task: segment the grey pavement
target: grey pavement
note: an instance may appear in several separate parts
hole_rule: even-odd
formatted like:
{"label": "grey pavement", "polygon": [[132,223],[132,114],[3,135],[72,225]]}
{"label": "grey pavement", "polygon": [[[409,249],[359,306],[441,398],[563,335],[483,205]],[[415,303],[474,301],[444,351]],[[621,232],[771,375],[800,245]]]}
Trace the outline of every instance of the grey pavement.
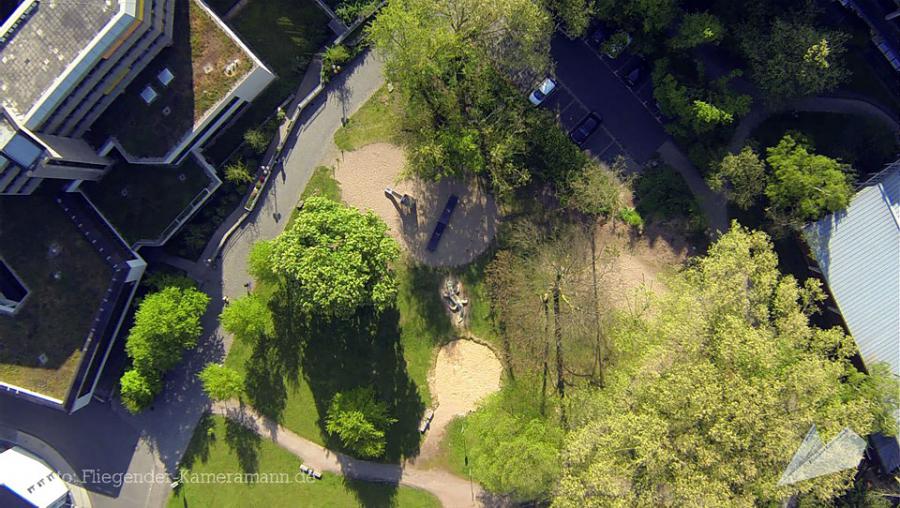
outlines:
{"label": "grey pavement", "polygon": [[[246,257],[256,240],[272,238],[282,231],[293,207],[317,164],[334,151],[332,136],[345,119],[357,109],[383,84],[382,62],[369,52],[350,65],[303,111],[287,144],[292,146],[277,174],[273,175],[259,204],[240,230],[230,239],[218,263],[206,270],[200,287],[211,296],[212,302],[203,320],[204,332],[196,350],[186,353],[184,362],[167,374],[164,392],[149,410],[137,416],[130,415],[116,403],[94,403],[71,415],[0,394],[0,421],[8,427],[25,430],[50,445],[78,472],[89,470],[85,483],[94,507],[164,507],[170,492],[169,475],[177,475],[177,465],[188,444],[198,420],[209,404],[195,376],[207,362],[222,360],[231,343],[218,329],[217,317],[222,305],[222,296],[237,297],[246,291],[244,284],[250,280],[246,268]],[[131,473],[131,481],[123,483],[94,473],[118,474]]]}

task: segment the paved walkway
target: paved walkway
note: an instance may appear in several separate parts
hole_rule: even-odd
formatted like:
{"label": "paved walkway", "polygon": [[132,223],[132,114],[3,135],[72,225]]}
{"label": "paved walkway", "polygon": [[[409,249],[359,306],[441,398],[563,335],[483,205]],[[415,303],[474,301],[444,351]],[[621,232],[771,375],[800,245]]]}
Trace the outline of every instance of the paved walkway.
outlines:
{"label": "paved walkway", "polygon": [[658,152],[662,160],[679,172],[696,198],[707,219],[709,228],[715,237],[727,231],[729,226],[726,197],[711,190],[699,171],[671,140],[667,140],[659,147]]}
{"label": "paved walkway", "polygon": [[732,153],[737,153],[744,145],[754,130],[769,117],[775,114],[786,111],[818,112],[848,114],[865,116],[879,120],[891,127],[895,133],[900,133],[900,119],[876,105],[861,99],[822,96],[797,99],[777,109],[766,109],[759,100],[755,102],[755,106],[748,115],[742,119],[731,139],[727,149]]}
{"label": "paved walkway", "polygon": [[238,401],[230,401],[226,403],[215,403],[212,408],[213,412],[239,422],[260,435],[269,439],[298,457],[306,464],[318,470],[340,474],[353,479],[398,484],[423,489],[433,494],[441,501],[442,505],[449,508],[481,506],[484,493],[478,485],[445,471],[419,469],[407,463],[401,465],[380,463],[356,459],[340,453],[333,452],[288,430],[265,417],[261,416],[245,405],[242,412],[238,407]]}

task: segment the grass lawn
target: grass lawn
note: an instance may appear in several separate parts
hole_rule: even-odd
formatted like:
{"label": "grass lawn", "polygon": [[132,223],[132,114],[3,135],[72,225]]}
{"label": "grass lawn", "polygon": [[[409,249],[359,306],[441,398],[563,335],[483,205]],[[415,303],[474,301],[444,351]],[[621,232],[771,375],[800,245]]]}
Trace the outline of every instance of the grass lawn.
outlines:
{"label": "grass lawn", "polygon": [[399,102],[399,93],[389,93],[386,87],[382,87],[350,118],[346,125],[340,128],[333,137],[338,148],[345,151],[352,151],[372,143],[381,142],[388,142],[402,145],[400,116],[402,112]]}
{"label": "grass lawn", "polygon": [[[2,225],[0,229],[0,257],[19,277],[30,292],[16,316],[0,315],[0,380],[60,399],[64,398],[77,368],[92,321],[111,279],[112,271],[50,196],[38,193],[25,197],[0,197],[0,214]],[[37,358],[41,354],[48,356],[46,365],[41,366]]]}
{"label": "grass lawn", "polygon": [[[341,449],[340,444],[324,432],[324,414],[335,392],[361,385],[373,385],[379,397],[388,402],[392,416],[400,420],[388,431],[386,460],[395,461],[417,453],[420,440],[417,428],[420,417],[431,400],[426,380],[438,345],[454,337],[438,292],[443,274],[436,270],[401,262],[396,268],[399,287],[398,306],[377,316],[362,311],[355,319],[344,322],[314,322],[307,326],[284,327],[274,340],[263,343],[248,343],[236,337],[226,361],[227,365],[245,373],[249,400],[254,407],[300,435],[329,448]],[[268,292],[270,288],[257,284],[257,291]],[[285,317],[279,318],[276,312],[276,323],[290,321]],[[274,298],[271,307],[280,308],[281,304]]]}
{"label": "grass lawn", "polygon": [[817,152],[843,161],[852,165],[863,181],[867,175],[882,170],[884,164],[895,160],[900,148],[895,137],[891,133],[880,121],[862,116],[827,113],[785,113],[771,116],[756,129],[751,136],[762,149],[775,145],[787,131],[798,131],[810,138]]}
{"label": "grass lawn", "polygon": [[[163,50],[127,88],[92,126],[90,138],[98,146],[109,136],[115,136],[130,154],[140,157],[162,157],[215,105],[252,69],[253,62],[231,37],[219,27],[199,4],[193,0],[175,2],[174,40],[171,46]],[[139,95],[149,83],[159,93],[158,98],[149,105]],[[173,81],[164,88],[155,77],[166,67],[174,76]],[[237,66],[233,73],[226,74],[224,69],[237,60]]]}
{"label": "grass lawn", "polygon": [[328,16],[311,0],[250,0],[247,6],[242,9],[236,17],[229,21],[230,26],[251,49],[277,76],[276,80],[256,99],[242,116],[204,150],[214,164],[220,164],[241,142],[245,131],[260,124],[269,116],[273,114],[277,106],[296,90],[313,56],[332,34],[327,26]]}
{"label": "grass lawn", "polygon": [[123,161],[118,163],[101,181],[84,183],[83,188],[91,200],[113,224],[130,244],[142,239],[157,239],[168,226],[210,182],[208,175],[193,157],[189,156],[179,167],[161,166],[131,165]]}
{"label": "grass lawn", "polygon": [[[172,508],[193,507],[239,507],[243,506],[286,507],[305,506],[328,507],[349,507],[366,506],[416,508],[440,507],[438,500],[429,493],[418,489],[387,484],[347,480],[337,475],[325,473],[319,482],[297,475],[300,460],[294,455],[236,423],[219,416],[205,416],[198,426],[182,461],[182,474],[185,482],[169,499],[168,506]],[[257,473],[259,481],[206,483],[190,482],[190,478],[200,478],[219,473]]]}

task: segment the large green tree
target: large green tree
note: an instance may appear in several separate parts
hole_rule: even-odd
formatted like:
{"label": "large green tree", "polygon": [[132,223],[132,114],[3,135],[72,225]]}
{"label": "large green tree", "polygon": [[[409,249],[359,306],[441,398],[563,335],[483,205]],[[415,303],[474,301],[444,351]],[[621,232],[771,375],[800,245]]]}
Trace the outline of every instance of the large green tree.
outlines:
{"label": "large green tree", "polygon": [[327,411],[325,420],[327,432],[339,438],[343,445],[361,457],[368,458],[380,457],[384,454],[386,443],[386,431],[397,420],[389,416],[387,406],[384,402],[378,401],[375,397],[374,390],[370,387],[362,387],[335,394]]}
{"label": "large green tree", "polygon": [[700,12],[685,14],[682,20],[677,33],[669,42],[673,49],[689,49],[704,44],[718,44],[724,36],[724,27],[717,17],[706,12]]}
{"label": "large green tree", "polygon": [[780,275],[773,246],[764,232],[750,232],[734,223],[731,230],[720,238],[701,259],[669,282],[670,291],[656,310],[633,321],[614,342],[625,360],[610,374],[606,388],[572,396],[572,427],[563,456],[564,471],[554,503],[555,507],[680,506],[758,506],[778,504],[794,493],[823,502],[849,487],[855,473],[853,469],[782,487],[775,485],[812,424],[829,440],[846,426],[865,436],[891,411],[876,394],[873,379],[858,372],[851,361],[856,345],[840,328],[819,329],[808,322],[824,292],[813,278],[801,286],[793,277]]}
{"label": "large green tree", "polygon": [[674,21],[679,12],[679,0],[597,0],[597,15],[602,19],[610,21],[633,32],[639,31],[650,34],[661,32]]}
{"label": "large green tree", "polygon": [[547,4],[549,9],[553,12],[562,24],[562,28],[568,37],[575,38],[582,37],[585,33],[592,19],[594,12],[594,0],[548,0]]}
{"label": "large green tree", "polygon": [[194,348],[202,331],[201,318],[209,302],[209,297],[192,286],[184,285],[170,285],[147,295],[139,304],[134,323],[126,340],[126,352],[132,362],[132,369],[122,377],[122,396],[128,408],[136,412],[150,403],[162,385],[160,381],[163,374],[172,368],[181,360],[184,350]]}
{"label": "large green tree", "polygon": [[397,292],[392,264],[400,254],[398,244],[387,234],[388,226],[371,211],[364,213],[324,197],[315,196],[306,200],[302,211],[292,225],[276,238],[255,249],[251,261],[255,271],[273,274],[280,282],[291,303],[304,313],[340,317],[351,316],[359,307],[371,306],[380,311],[394,304]]}
{"label": "large green tree", "polygon": [[767,177],[765,164],[751,147],[746,146],[736,154],[727,154],[721,161],[716,171],[710,179],[710,186],[717,191],[726,191],[729,199],[741,209],[748,209],[763,192],[765,188]]}
{"label": "large green tree", "polygon": [[237,371],[226,366],[214,363],[210,363],[197,375],[201,381],[205,392],[213,401],[223,401],[237,397],[240,397],[244,390],[244,380],[242,375]]}
{"label": "large green tree", "polygon": [[530,169],[525,165],[526,135],[533,126],[533,118],[514,83],[529,85],[546,74],[549,68],[549,41],[553,26],[549,15],[539,3],[528,0],[391,0],[368,29],[368,37],[385,56],[385,74],[404,97],[404,124],[411,137],[410,164],[417,173],[435,178],[454,175],[475,174],[487,176],[498,191],[508,191],[530,180]]}
{"label": "large green tree", "polygon": [[501,393],[496,394],[481,404],[478,409],[451,427],[451,448],[458,453],[461,440],[469,460],[469,472],[479,483],[492,492],[506,495],[517,501],[546,501],[552,492],[560,471],[559,455],[564,435],[555,412],[543,415],[534,412],[535,402],[523,398],[532,399],[535,391],[530,380],[522,380],[506,385]]}
{"label": "large green tree", "polygon": [[820,94],[834,89],[848,77],[849,73],[843,61],[848,36],[842,32],[817,27],[805,21],[789,21],[781,18],[774,20],[768,30],[761,33],[754,30],[747,30],[741,38],[741,47],[750,64],[751,76],[764,93],[769,102],[779,103],[796,97]]}
{"label": "large green tree", "polygon": [[788,225],[799,226],[808,221],[817,219],[828,213],[844,209],[848,206],[853,194],[852,175],[849,166],[829,157],[813,153],[809,146],[789,134],[784,136],[776,146],[768,148],[766,160],[773,170],[765,189],[765,193],[770,203],[770,215],[779,223]]}

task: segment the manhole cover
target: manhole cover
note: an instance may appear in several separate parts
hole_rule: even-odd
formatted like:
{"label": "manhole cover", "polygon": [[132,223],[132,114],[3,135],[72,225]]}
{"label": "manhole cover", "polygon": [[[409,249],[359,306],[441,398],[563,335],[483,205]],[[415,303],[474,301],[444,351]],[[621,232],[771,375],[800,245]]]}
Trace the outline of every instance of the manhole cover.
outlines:
{"label": "manhole cover", "polygon": [[171,113],[172,112],[171,107],[167,106],[162,110],[163,117],[164,116],[169,116]]}
{"label": "manhole cover", "polygon": [[127,187],[123,187],[120,191],[120,193],[121,197],[126,198],[127,198],[129,194],[129,190]]}
{"label": "manhole cover", "polygon": [[49,247],[48,252],[48,257],[54,257],[58,256],[61,252],[61,246],[56,242],[52,242]]}
{"label": "manhole cover", "polygon": [[42,353],[38,356],[38,361],[41,366],[42,366],[46,365],[49,360],[49,359],[46,354]]}
{"label": "manhole cover", "polygon": [[182,173],[180,173],[177,178],[178,178],[179,181],[182,182],[186,181],[186,174]]}

